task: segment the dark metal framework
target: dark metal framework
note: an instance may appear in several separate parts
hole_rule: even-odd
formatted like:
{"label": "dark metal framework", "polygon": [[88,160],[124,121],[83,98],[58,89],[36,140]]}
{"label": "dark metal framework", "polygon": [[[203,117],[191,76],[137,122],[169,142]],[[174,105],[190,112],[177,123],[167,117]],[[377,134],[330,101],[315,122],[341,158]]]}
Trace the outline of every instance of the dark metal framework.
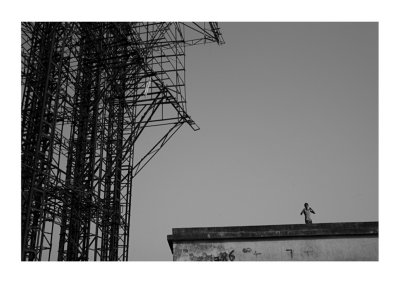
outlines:
{"label": "dark metal framework", "polygon": [[[133,179],[183,124],[188,123],[193,130],[200,129],[187,113],[185,86],[185,46],[215,42],[222,45],[224,41],[217,23],[157,23],[39,23],[23,22],[21,26],[22,38],[22,97],[21,120],[22,180],[21,259],[30,261],[51,260],[100,260],[105,261],[128,260],[128,251]],[[145,128],[158,126],[164,130],[156,142],[142,153],[138,154],[138,141]]]}

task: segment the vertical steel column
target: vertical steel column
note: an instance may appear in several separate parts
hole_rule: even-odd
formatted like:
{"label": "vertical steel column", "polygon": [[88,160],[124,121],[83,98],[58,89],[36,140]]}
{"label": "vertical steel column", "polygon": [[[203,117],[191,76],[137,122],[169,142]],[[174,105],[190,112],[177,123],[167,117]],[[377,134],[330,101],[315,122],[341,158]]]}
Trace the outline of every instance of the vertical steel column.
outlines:
{"label": "vertical steel column", "polygon": [[[200,129],[187,113],[185,87],[185,46],[212,42],[223,43],[218,25],[214,23],[200,25],[195,23],[22,23],[22,62],[21,157],[22,161],[21,216],[21,260],[50,260],[56,258],[60,260],[128,260],[133,179],[185,122],[195,130]],[[165,132],[155,144],[146,141],[147,150],[138,153],[137,147],[146,128],[161,127]],[[186,39],[185,29],[191,32],[190,39]],[[54,250],[55,243],[58,247],[57,256]]]}

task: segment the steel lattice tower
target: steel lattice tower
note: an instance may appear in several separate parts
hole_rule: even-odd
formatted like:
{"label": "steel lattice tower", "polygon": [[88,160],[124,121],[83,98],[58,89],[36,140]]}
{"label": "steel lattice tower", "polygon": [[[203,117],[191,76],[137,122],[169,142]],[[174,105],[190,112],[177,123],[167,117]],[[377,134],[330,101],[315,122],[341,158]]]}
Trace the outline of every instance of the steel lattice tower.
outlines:
{"label": "steel lattice tower", "polygon": [[[22,178],[21,259],[33,261],[42,260],[100,260],[105,261],[128,260],[128,251],[133,179],[138,173],[184,123],[188,123],[193,130],[200,129],[187,113],[185,86],[185,48],[189,46],[215,42],[223,45],[223,39],[217,23],[71,23],[32,23],[24,22],[21,27],[22,37],[22,91],[21,124]],[[143,154],[138,154],[137,143],[145,129],[158,126],[166,130]]]}

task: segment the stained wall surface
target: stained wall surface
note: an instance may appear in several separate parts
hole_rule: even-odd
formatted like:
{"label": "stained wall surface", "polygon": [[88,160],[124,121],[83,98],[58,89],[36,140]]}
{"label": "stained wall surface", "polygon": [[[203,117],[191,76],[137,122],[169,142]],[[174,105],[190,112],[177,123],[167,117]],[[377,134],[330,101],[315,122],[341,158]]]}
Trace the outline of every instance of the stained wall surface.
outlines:
{"label": "stained wall surface", "polygon": [[173,261],[304,261],[378,261],[378,222],[365,222],[363,223],[331,223],[312,225],[285,225],[267,226],[239,227],[199,228],[186,228],[174,230],[175,234],[169,236],[169,240],[173,253]]}
{"label": "stained wall surface", "polygon": [[188,242],[184,242],[174,245],[174,253],[173,257],[174,261],[288,261],[292,260],[299,261],[322,261],[326,260],[337,261],[369,261],[378,259],[378,237],[363,237],[365,238],[305,239],[292,240],[246,241],[218,242],[198,242],[194,243]]}

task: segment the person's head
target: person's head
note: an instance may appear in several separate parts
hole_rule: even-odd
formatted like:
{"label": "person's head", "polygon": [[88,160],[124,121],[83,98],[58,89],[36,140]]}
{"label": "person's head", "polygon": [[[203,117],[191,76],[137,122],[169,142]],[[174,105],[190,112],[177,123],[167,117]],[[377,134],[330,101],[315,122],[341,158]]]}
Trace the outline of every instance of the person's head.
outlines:
{"label": "person's head", "polygon": [[309,206],[308,203],[305,203],[304,206],[306,208],[310,207]]}

